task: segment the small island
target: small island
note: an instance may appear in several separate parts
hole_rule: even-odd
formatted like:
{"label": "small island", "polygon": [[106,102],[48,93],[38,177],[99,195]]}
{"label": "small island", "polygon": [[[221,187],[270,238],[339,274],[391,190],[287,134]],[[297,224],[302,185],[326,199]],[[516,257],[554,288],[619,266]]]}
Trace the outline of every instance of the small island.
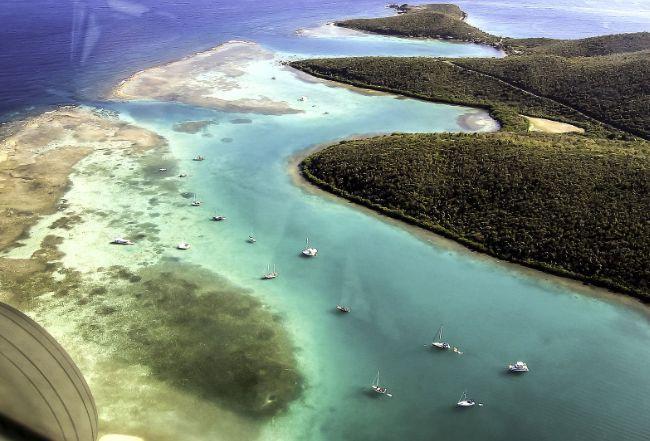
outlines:
{"label": "small island", "polygon": [[397,16],[336,22],[338,26],[382,34],[408,37],[449,39],[493,45],[510,54],[504,58],[480,59],[367,57],[306,60],[290,63],[293,67],[321,78],[432,101],[486,108],[501,125],[501,132],[488,134],[400,134],[343,142],[311,154],[299,165],[304,177],[321,188],[386,214],[446,236],[472,249],[550,273],[570,277],[650,301],[650,226],[646,220],[650,207],[650,106],[650,50],[650,33],[621,34],[575,40],[501,38],[486,33],[464,22],[466,14],[454,5],[401,6]]}

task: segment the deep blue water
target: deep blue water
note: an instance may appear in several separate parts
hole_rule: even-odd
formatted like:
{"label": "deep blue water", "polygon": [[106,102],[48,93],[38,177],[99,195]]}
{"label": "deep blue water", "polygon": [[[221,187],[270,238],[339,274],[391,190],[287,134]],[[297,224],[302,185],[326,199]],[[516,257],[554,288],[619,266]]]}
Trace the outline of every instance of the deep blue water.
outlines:
{"label": "deep blue water", "polygon": [[[34,106],[68,103],[100,96],[116,82],[134,71],[233,39],[252,39],[275,49],[293,51],[299,43],[294,35],[295,29],[315,25],[341,17],[374,15],[390,13],[384,7],[388,0],[196,0],[172,1],[144,0],[2,0],[0,8],[0,119],[7,119]],[[559,2],[536,0],[466,0],[457,2],[470,13],[470,21],[489,31],[505,35],[575,38],[614,32],[632,32],[650,29],[650,0],[571,0]],[[310,42],[310,53],[326,55],[336,53],[335,43],[329,42]],[[374,54],[367,48],[351,48],[351,55]]]}

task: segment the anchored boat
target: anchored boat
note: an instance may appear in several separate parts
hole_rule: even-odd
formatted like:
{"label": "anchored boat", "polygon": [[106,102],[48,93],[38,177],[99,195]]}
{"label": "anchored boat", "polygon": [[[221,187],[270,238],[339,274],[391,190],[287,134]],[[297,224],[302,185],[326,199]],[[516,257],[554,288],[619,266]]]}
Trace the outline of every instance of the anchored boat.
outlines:
{"label": "anchored boat", "polygon": [[266,273],[263,274],[262,279],[267,280],[273,279],[277,278],[279,274],[278,273],[276,270],[275,264],[274,266],[273,264],[273,269],[271,272],[270,265],[267,265],[267,269]]}
{"label": "anchored boat", "polygon": [[385,387],[380,386],[380,371],[378,370],[375,378],[371,386],[371,389],[376,393],[380,395],[384,395],[388,397],[392,397],[392,394],[389,393],[387,388]]}
{"label": "anchored boat", "polygon": [[315,257],[317,254],[318,250],[315,248],[310,246],[309,239],[307,236],[306,241],[306,245],[304,249],[302,251],[302,255],[306,257]]}
{"label": "anchored boat", "polygon": [[511,372],[516,373],[520,373],[529,372],[529,369],[526,363],[522,361],[518,361],[513,364],[509,364],[507,369]]}
{"label": "anchored boat", "polygon": [[443,341],[443,327],[442,324],[439,328],[435,338],[434,339],[431,345],[436,348],[443,350],[447,350],[451,348],[450,344],[446,342]]}
{"label": "anchored boat", "polygon": [[182,250],[189,250],[191,246],[189,243],[185,242],[181,242],[177,245],[177,249]]}
{"label": "anchored boat", "polygon": [[133,245],[135,244],[131,241],[126,239],[120,238],[116,238],[110,242],[112,243],[110,244],[123,245]]}
{"label": "anchored boat", "polygon": [[465,390],[457,403],[458,408],[459,407],[472,407],[476,405],[477,403],[472,399],[468,398],[467,393]]}

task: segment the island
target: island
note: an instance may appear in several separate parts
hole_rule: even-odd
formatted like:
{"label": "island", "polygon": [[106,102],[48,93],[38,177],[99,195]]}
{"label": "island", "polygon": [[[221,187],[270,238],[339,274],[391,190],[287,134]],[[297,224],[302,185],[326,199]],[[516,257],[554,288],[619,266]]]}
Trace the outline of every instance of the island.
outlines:
{"label": "island", "polygon": [[547,272],[569,277],[650,301],[650,225],[646,219],[650,208],[650,106],[650,33],[623,34],[572,40],[499,38],[483,32],[465,22],[466,14],[453,5],[401,6],[397,16],[336,22],[340,26],[387,35],[448,39],[499,46],[509,55],[504,58],[480,59],[365,57],[293,61],[290,66],[321,78],[432,101],[486,108],[502,127],[497,134],[399,134],[342,142],[311,154],[299,165],[304,177],[321,188],[385,214],[449,237],[472,249]]}

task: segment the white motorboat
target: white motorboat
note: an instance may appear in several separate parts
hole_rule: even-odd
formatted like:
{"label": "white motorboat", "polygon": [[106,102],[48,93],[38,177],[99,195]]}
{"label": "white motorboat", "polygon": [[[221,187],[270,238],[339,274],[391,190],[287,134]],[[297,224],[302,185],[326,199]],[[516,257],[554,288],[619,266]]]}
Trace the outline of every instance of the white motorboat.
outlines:
{"label": "white motorboat", "polygon": [[447,350],[451,348],[451,347],[449,343],[443,341],[443,326],[441,325],[431,345],[433,347],[438,348],[436,349]]}
{"label": "white motorboat", "polygon": [[306,96],[302,96],[298,98],[298,101],[304,102],[308,101],[308,97]]}
{"label": "white motorboat", "polygon": [[187,177],[187,174],[186,173],[182,173],[178,176],[181,178],[183,178]]}
{"label": "white motorboat", "polygon": [[177,245],[177,249],[182,250],[189,250],[191,246],[189,243],[185,242],[181,242]]}
{"label": "white motorboat", "polygon": [[205,157],[201,156],[202,155],[198,155],[192,159],[194,160],[192,161],[201,161],[205,160]]}
{"label": "white motorboat", "polygon": [[111,244],[122,245],[133,245],[135,244],[131,241],[127,239],[119,238],[115,238],[112,242],[111,240]]}
{"label": "white motorboat", "polygon": [[384,395],[388,397],[392,397],[392,394],[388,392],[387,388],[380,385],[380,371],[378,370],[377,374],[371,386],[371,389],[376,393],[380,395]]}
{"label": "white motorboat", "polygon": [[214,221],[222,221],[226,220],[226,217],[221,215],[216,215],[212,217],[213,222]]}
{"label": "white motorboat", "polygon": [[306,238],[306,245],[304,249],[302,251],[302,255],[306,257],[315,257],[319,251],[315,248],[310,246],[309,242],[309,238]]}
{"label": "white motorboat", "polygon": [[166,172],[167,170],[167,168],[159,168],[159,172]]}
{"label": "white motorboat", "polygon": [[509,364],[507,369],[511,372],[516,373],[520,373],[529,372],[529,369],[526,363],[522,361],[518,361],[513,364]]}
{"label": "white motorboat", "polygon": [[263,274],[262,279],[267,280],[269,280],[277,278],[279,274],[276,270],[275,264],[274,266],[273,264],[273,269],[271,272],[270,265],[267,265],[267,269],[266,273]]}
{"label": "white motorboat", "polygon": [[467,393],[465,390],[457,403],[458,408],[459,407],[472,407],[476,405],[477,403],[472,399],[468,398]]}
{"label": "white motorboat", "polygon": [[256,239],[253,235],[252,232],[248,237],[247,242],[252,244],[256,243]]}
{"label": "white motorboat", "polygon": [[337,304],[336,307],[337,310],[343,313],[349,313],[351,310],[351,308],[349,307]]}

